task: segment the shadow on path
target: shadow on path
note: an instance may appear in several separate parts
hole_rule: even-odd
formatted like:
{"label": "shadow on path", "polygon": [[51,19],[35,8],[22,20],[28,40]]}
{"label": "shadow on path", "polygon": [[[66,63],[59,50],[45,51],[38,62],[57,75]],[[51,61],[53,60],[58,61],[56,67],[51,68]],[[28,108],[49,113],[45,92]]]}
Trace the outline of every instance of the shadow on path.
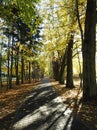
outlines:
{"label": "shadow on path", "polygon": [[50,83],[48,78],[45,78],[40,85],[38,85],[30,95],[23,105],[20,107],[10,128],[10,130],[88,130],[85,125],[80,122],[73,114],[72,110],[69,109],[69,105],[64,105],[60,97],[58,97],[58,96],[53,88],[52,89],[51,83]]}
{"label": "shadow on path", "polygon": [[15,112],[13,112],[9,114],[1,119],[0,120],[0,130],[8,130],[12,122],[15,115]]}

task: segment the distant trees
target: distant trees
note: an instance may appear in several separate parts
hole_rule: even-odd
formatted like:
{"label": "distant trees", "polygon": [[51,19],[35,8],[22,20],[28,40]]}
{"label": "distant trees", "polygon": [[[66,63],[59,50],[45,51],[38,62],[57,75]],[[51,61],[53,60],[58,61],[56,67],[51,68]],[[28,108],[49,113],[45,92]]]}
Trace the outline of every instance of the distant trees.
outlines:
{"label": "distant trees", "polygon": [[[0,14],[0,27],[3,31],[2,37],[4,35],[7,42],[5,42],[6,46],[6,51],[4,50],[6,56],[4,64],[6,65],[4,72],[7,73],[7,89],[12,88],[12,81],[14,76],[16,79],[16,84],[18,85],[20,82],[21,80],[21,83],[24,83],[24,80],[29,80],[29,82],[31,82],[32,72],[34,68],[34,66],[31,66],[31,63],[36,55],[40,52],[40,48],[42,45],[42,44],[39,39],[40,39],[40,29],[39,27],[41,23],[41,18],[40,18],[36,8],[35,5],[38,1],[34,1],[30,2],[29,1],[24,3],[24,1],[20,0],[22,1],[15,2],[15,3],[11,1],[2,1],[0,5],[0,12],[3,12],[1,13]],[[2,74],[0,77],[0,84],[2,79]],[[2,72],[2,68],[0,67],[0,73]],[[1,66],[2,63],[0,59],[0,66]],[[4,23],[3,25],[2,27],[2,23]],[[29,9],[30,7],[30,11]],[[26,70],[27,69],[29,70]],[[29,78],[26,78],[27,77]]]}

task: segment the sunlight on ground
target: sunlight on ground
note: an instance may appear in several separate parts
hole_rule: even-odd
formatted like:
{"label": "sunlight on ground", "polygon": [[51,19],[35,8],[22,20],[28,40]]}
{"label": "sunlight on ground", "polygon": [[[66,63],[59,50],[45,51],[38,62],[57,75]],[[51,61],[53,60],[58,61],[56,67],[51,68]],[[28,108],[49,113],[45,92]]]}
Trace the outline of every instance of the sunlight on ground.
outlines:
{"label": "sunlight on ground", "polygon": [[51,86],[51,83],[44,83],[39,85],[41,85],[43,87]]}
{"label": "sunlight on ground", "polygon": [[[27,129],[25,129],[31,125],[35,126],[34,125],[38,123],[38,129],[36,130],[46,130],[47,128],[51,128],[48,130],[65,130],[62,128],[67,127],[68,127],[68,130],[69,130],[73,129],[71,128],[73,123],[74,118],[72,114],[73,112],[74,114],[74,102],[76,97],[78,98],[77,105],[76,107],[77,111],[76,113],[81,115],[82,121],[86,122],[87,123],[89,127],[90,123],[94,128],[94,124],[97,129],[97,117],[95,114],[97,110],[96,103],[97,102],[93,102],[89,104],[83,104],[85,105],[80,104],[78,107],[79,101],[79,100],[82,96],[82,93],[80,89],[80,92],[79,89],[79,86],[80,80],[76,78],[74,81],[75,83],[76,88],[72,89],[73,90],[67,89],[65,88],[65,84],[63,85],[59,85],[59,83],[54,81],[50,83],[46,83],[40,84],[35,87],[34,84],[32,87],[32,84],[28,86],[25,85],[19,88],[20,89],[10,90],[10,91],[0,95],[0,99],[2,104],[5,103],[0,109],[1,117],[5,115],[4,112],[7,113],[9,113],[10,111],[8,110],[11,110],[11,112],[18,106],[19,102],[23,101],[25,96],[25,91],[27,96],[28,91],[31,94],[25,98],[25,99],[34,98],[35,100],[38,98],[40,98],[45,95],[51,95],[52,96],[50,91],[48,90],[49,86],[52,86],[60,93],[58,97],[53,99],[54,100],[47,101],[37,109],[36,110],[32,112],[28,110],[24,109],[24,110],[26,114],[18,121],[13,125],[14,130],[20,130],[24,128],[24,129],[29,130],[29,128]],[[32,88],[37,89],[37,88],[42,89],[42,85],[45,90],[46,91],[41,91],[41,93],[39,93],[35,92],[31,93],[32,89]],[[64,102],[66,106],[62,106],[61,101],[63,101]],[[69,105],[73,100],[73,102],[70,107]],[[5,105],[6,103],[8,107],[4,107]],[[78,90],[79,92],[80,93],[78,95]],[[31,104],[31,102],[27,104]],[[43,97],[45,98],[47,96]],[[4,123],[6,124],[5,121]],[[36,96],[37,94],[37,98]],[[14,101],[14,105],[13,103]],[[15,101],[16,100],[18,101]]]}
{"label": "sunlight on ground", "polygon": [[[51,83],[44,83],[39,85],[35,88],[35,92],[32,93],[28,98],[27,102],[26,103],[26,107],[24,104],[23,111],[21,108],[20,113],[21,113],[20,116],[13,125],[12,130],[22,130],[20,129],[28,130],[32,129],[39,130],[74,130],[80,127],[78,124],[80,124],[77,119],[77,123],[76,120],[75,115],[77,116],[82,106],[82,105],[79,100],[81,96],[78,95],[81,93],[81,92],[78,86],[77,88],[69,89],[65,88],[63,84],[61,87],[61,89],[60,91],[62,92],[60,96],[60,94],[56,95],[55,91],[51,86],[55,87],[53,88],[57,88],[56,91],[59,89],[60,89],[60,84],[59,86],[58,82],[53,82]],[[78,100],[75,99],[77,98]],[[83,127],[82,130],[84,127],[83,125]],[[30,101],[29,99],[30,97]],[[64,100],[64,104],[63,102]]]}
{"label": "sunlight on ground", "polygon": [[[65,87],[66,85],[66,80],[65,82],[64,80],[65,83],[63,84],[59,84],[59,82],[57,81],[52,81],[51,84],[54,85],[60,85],[60,87]],[[74,78],[74,85],[77,87],[81,86],[80,85],[80,79],[78,78]]]}
{"label": "sunlight on ground", "polygon": [[[57,129],[59,130],[59,127],[61,128],[60,130],[62,130],[66,124],[69,118],[69,114],[70,116],[72,112],[73,111],[66,107],[65,105],[64,108],[62,102],[61,98],[57,97],[58,98],[53,99],[51,102],[47,103],[44,105],[39,107],[39,109],[36,109],[34,112],[27,115],[14,124],[13,129],[16,130],[20,130],[26,128],[27,126],[35,124],[35,122],[43,121],[43,122],[40,126],[36,126],[39,128],[36,130],[43,130],[49,127],[52,123],[53,122],[54,122],[53,127],[52,125],[50,129],[53,130],[55,128],[57,130]],[[47,120],[46,119],[50,116],[52,116],[50,120],[51,124],[47,123],[46,124]],[[69,126],[70,128],[70,124],[72,121],[73,120],[71,116],[71,118],[69,124],[68,128]]]}

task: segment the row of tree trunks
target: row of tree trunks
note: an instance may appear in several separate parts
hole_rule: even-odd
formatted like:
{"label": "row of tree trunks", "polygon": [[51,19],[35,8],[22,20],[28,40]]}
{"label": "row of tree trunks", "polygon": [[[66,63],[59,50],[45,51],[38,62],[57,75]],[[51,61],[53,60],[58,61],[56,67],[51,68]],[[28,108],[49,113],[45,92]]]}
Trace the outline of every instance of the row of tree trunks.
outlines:
{"label": "row of tree trunks", "polygon": [[[24,58],[22,55],[21,62],[21,71],[19,68],[20,65],[19,64],[20,58],[19,57],[20,55],[19,50],[20,52],[19,47],[17,44],[15,48],[16,49],[15,51],[16,55],[13,55],[13,51],[14,51],[12,47],[14,46],[13,43],[14,45],[14,41],[13,36],[9,37],[8,38],[8,46],[7,59],[8,63],[7,61],[7,89],[11,89],[12,87],[13,81],[12,83],[13,73],[13,68],[14,70],[13,65],[15,68],[15,73],[14,73],[16,76],[16,85],[19,85],[21,79],[21,83],[23,84],[25,79],[24,74],[25,76],[24,72],[25,74],[25,67]],[[25,75],[28,75],[27,81],[28,79],[30,84],[31,82],[31,68],[35,69],[32,67],[34,66],[31,66],[30,60],[28,63],[28,68],[27,73],[29,73]],[[2,64],[1,64],[2,62],[0,62],[0,85],[2,88],[2,75],[1,70]],[[0,61],[1,61],[1,57],[0,56]],[[10,44],[12,43],[12,45]],[[11,41],[12,39],[12,42]]]}
{"label": "row of tree trunks", "polygon": [[64,55],[61,63],[59,63],[59,60],[55,60],[52,62],[53,66],[53,71],[55,80],[59,81],[60,84],[64,84],[65,77],[63,76],[65,76],[64,73],[65,67],[67,67],[66,72],[67,73],[66,80],[66,87],[71,88],[75,87],[74,86],[73,81],[73,69],[72,58],[73,48],[74,40],[73,42],[74,37],[75,36],[71,35],[69,40],[68,43],[67,47],[66,47]]}
{"label": "row of tree trunks", "polygon": [[[83,37],[83,33],[80,22],[78,9],[78,1],[76,0],[77,12],[77,16],[80,29],[81,33],[82,44],[83,60],[83,100],[86,101],[92,99],[93,97],[97,97],[97,93],[96,78],[95,61],[96,45],[96,20],[95,18],[97,17],[96,12],[96,0],[90,1],[92,0],[87,0],[87,5],[86,14],[85,25],[84,40]],[[73,81],[72,77],[73,79],[72,70],[72,59],[71,61],[72,50],[71,52],[73,45],[73,40],[70,41],[71,44],[68,44],[67,59],[67,73],[66,86],[72,88],[73,86]],[[63,57],[63,61],[64,65],[62,70],[60,71],[61,73],[60,72],[61,75],[63,71],[64,74],[65,61]],[[60,76],[61,78],[60,83],[65,83],[64,82],[64,78],[63,80],[60,74]],[[65,58],[65,53],[64,56]],[[62,79],[62,82],[61,81]]]}

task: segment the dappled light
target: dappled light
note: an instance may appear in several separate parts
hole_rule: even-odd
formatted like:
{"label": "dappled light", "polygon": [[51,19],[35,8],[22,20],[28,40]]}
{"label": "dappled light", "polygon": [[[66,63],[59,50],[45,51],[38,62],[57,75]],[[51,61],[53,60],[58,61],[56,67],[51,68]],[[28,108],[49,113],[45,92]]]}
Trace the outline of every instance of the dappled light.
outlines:
{"label": "dappled light", "polygon": [[29,0],[0,0],[0,130],[90,130],[96,130],[97,128],[97,61],[97,0]]}
{"label": "dappled light", "polygon": [[[73,110],[68,107],[68,105],[64,105],[62,102],[62,99],[56,95],[54,89],[47,85],[51,85],[51,83],[47,83],[43,84],[40,84],[36,90],[35,89],[33,93],[34,95],[30,97],[29,97],[25,103],[18,112],[21,113],[22,111],[22,114],[20,114],[20,118],[18,114],[16,115],[16,119],[14,124],[13,125],[12,129],[18,130],[21,129],[32,129],[30,128],[42,130],[45,129],[52,129],[50,130],[57,129],[64,129],[64,127],[71,129],[73,119],[73,115],[70,117],[69,116],[71,115]],[[69,122],[68,121],[69,117],[70,118]],[[33,106],[32,110],[31,107],[31,106]],[[43,89],[42,90],[42,91],[39,90]],[[43,97],[46,96],[45,98]],[[26,114],[23,114],[24,113]]]}

